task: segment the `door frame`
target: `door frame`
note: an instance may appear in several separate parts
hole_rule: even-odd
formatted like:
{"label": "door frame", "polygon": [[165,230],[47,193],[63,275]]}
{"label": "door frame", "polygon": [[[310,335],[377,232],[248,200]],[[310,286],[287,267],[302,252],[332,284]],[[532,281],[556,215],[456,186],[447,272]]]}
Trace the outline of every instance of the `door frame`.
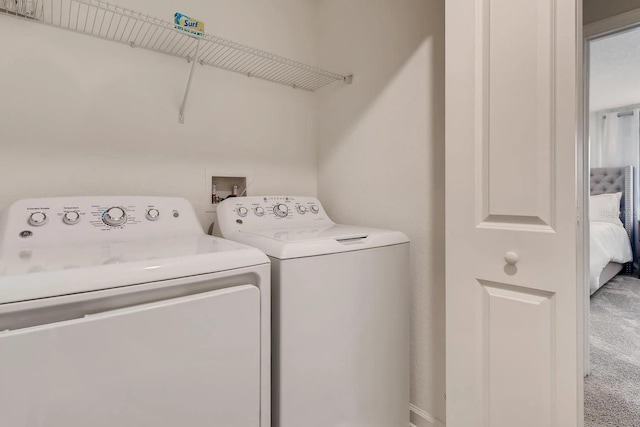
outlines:
{"label": "door frame", "polygon": [[640,8],[620,14],[584,25],[583,34],[585,43],[592,40],[609,35],[622,31],[627,30],[640,25]]}
{"label": "door frame", "polygon": [[579,269],[578,274],[579,281],[584,289],[582,301],[583,307],[583,317],[582,321],[584,377],[590,373],[590,353],[589,349],[590,331],[589,321],[590,317],[590,295],[588,283],[590,275],[589,268],[590,262],[589,227],[585,226],[588,222],[588,202],[590,194],[589,182],[590,178],[589,139],[589,127],[590,117],[589,104],[590,56],[589,45],[591,41],[631,29],[640,26],[640,8],[587,24],[583,28],[583,33],[582,37],[583,45],[582,53],[583,59],[579,66],[581,70],[580,74],[582,81],[582,109],[581,122],[578,126],[578,131],[582,132],[582,142],[578,148],[578,155],[577,164],[580,178],[578,184],[578,219],[581,226],[579,237],[583,250],[577,253],[582,255],[578,262]]}

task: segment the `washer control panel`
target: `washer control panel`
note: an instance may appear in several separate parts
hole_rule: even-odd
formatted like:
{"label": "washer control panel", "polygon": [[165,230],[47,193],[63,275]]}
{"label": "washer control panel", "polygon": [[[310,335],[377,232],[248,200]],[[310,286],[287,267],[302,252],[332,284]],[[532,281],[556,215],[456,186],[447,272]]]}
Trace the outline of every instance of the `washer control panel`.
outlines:
{"label": "washer control panel", "polygon": [[229,198],[219,204],[217,208],[218,221],[221,229],[228,230],[240,230],[250,228],[270,228],[312,225],[332,224],[318,199],[312,197],[298,196],[254,196],[247,197]]}
{"label": "washer control panel", "polygon": [[49,244],[56,245],[69,243],[114,240],[127,240],[203,233],[202,228],[198,221],[190,203],[184,199],[167,197],[106,196],[102,197],[81,197],[59,198],[27,199],[16,202],[2,213],[0,231],[4,247],[8,244]]}

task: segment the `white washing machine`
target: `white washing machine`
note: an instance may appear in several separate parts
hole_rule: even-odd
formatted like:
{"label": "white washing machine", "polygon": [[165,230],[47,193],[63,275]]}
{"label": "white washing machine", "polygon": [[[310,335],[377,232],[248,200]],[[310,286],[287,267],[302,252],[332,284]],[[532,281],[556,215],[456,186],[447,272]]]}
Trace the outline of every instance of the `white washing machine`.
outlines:
{"label": "white washing machine", "polygon": [[405,427],[409,425],[409,245],[407,237],[399,232],[334,224],[328,216],[317,199],[308,197],[243,197],[225,200],[217,208],[220,233],[226,238],[259,248],[269,256],[272,262],[272,328],[273,366],[272,375],[273,427]]}
{"label": "white washing machine", "polygon": [[0,221],[0,425],[15,427],[161,427],[190,426],[269,427],[270,421],[270,270],[268,257],[251,247],[205,235],[188,200],[176,198],[142,197],[77,197],[22,200],[8,207]]}

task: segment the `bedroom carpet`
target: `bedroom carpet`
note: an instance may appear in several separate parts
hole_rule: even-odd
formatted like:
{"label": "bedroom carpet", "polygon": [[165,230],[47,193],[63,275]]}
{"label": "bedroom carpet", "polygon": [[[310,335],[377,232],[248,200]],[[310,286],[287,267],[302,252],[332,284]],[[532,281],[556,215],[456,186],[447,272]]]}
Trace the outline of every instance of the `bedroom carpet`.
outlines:
{"label": "bedroom carpet", "polygon": [[595,293],[591,299],[591,313],[590,330],[591,374],[585,378],[585,427],[611,426],[620,427],[632,426],[640,427],[640,280],[630,276],[617,276]]}

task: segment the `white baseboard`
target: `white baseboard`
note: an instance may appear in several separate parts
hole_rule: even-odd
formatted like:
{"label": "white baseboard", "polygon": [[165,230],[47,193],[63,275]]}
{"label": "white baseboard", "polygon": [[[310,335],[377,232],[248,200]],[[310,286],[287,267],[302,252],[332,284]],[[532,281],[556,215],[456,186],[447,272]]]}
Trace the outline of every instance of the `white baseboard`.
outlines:
{"label": "white baseboard", "polygon": [[425,411],[419,408],[412,404],[410,404],[410,417],[411,427],[445,427],[445,423],[441,422],[431,415]]}

